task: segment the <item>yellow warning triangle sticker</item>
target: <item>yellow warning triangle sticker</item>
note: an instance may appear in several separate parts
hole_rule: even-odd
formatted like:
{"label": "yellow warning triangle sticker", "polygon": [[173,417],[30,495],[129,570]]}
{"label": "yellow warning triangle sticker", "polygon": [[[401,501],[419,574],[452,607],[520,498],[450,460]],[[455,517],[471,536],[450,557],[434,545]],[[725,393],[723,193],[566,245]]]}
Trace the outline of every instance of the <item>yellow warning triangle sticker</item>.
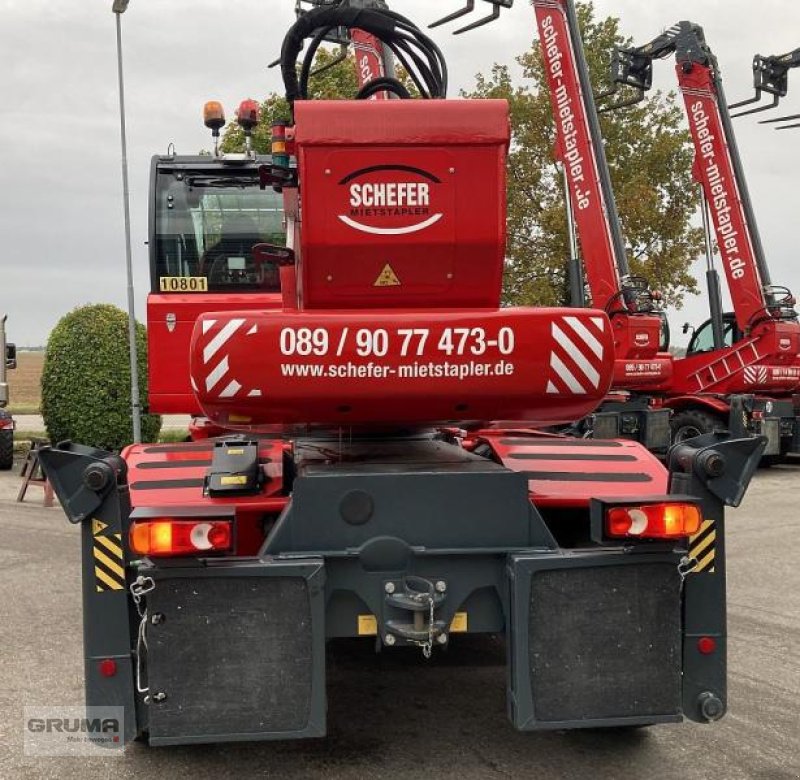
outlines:
{"label": "yellow warning triangle sticker", "polygon": [[94,537],[99,534],[107,528],[107,525],[96,519],[92,519],[92,533]]}
{"label": "yellow warning triangle sticker", "polygon": [[373,286],[377,287],[396,286],[401,286],[402,283],[389,263],[387,263],[382,270],[375,282]]}

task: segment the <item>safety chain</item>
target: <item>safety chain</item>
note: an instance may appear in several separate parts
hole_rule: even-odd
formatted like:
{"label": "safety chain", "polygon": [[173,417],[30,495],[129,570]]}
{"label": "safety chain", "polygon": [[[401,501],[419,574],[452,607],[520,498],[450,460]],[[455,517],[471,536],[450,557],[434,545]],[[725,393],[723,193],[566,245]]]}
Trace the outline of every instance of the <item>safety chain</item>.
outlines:
{"label": "safety chain", "polygon": [[429,609],[429,616],[428,635],[427,639],[422,641],[416,640],[410,640],[411,644],[421,647],[423,655],[426,659],[431,659],[434,640],[434,589],[432,583],[423,580],[430,589],[426,592],[411,592],[407,585],[406,590],[407,594],[413,599],[418,602],[427,601]]}
{"label": "safety chain", "polygon": [[129,589],[140,619],[137,635],[136,653],[136,688],[138,693],[145,694],[149,693],[149,686],[142,686],[142,657],[148,648],[146,633],[146,628],[148,620],[148,610],[142,603],[143,597],[156,588],[153,578],[140,575],[131,585]]}
{"label": "safety chain", "polygon": [[698,567],[700,561],[695,557],[683,556],[677,566],[680,577],[680,587],[682,592],[686,577]]}

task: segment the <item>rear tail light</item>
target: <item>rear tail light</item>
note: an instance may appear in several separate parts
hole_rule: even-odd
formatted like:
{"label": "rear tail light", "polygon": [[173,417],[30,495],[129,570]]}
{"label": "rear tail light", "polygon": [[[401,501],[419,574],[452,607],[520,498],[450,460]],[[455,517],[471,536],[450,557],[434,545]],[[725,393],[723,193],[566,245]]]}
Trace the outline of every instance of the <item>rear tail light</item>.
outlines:
{"label": "rear tail light", "polygon": [[659,503],[639,506],[610,507],[606,509],[604,526],[606,535],[615,538],[676,539],[694,535],[699,531],[702,521],[702,516],[698,505],[686,503]]}
{"label": "rear tail light", "polygon": [[165,557],[204,554],[230,551],[232,547],[232,525],[230,521],[210,520],[165,519],[133,522],[129,533],[131,550],[137,554],[152,557]]}

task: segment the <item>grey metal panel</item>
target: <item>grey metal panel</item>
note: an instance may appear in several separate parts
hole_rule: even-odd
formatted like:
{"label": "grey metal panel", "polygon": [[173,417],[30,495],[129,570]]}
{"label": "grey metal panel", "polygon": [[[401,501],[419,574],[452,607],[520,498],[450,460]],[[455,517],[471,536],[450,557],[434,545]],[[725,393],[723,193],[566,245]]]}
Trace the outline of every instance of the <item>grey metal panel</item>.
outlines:
{"label": "grey metal panel", "polygon": [[431,549],[517,549],[535,546],[554,546],[544,525],[530,503],[526,478],[492,462],[438,442],[417,442],[375,460],[369,452],[349,452],[350,462],[320,465],[312,463],[301,467],[293,486],[292,502],[271,533],[262,552],[268,554],[302,553],[339,554],[344,550],[357,550],[382,537],[397,539],[409,547]]}
{"label": "grey metal panel", "polygon": [[513,556],[509,565],[512,607],[509,643],[509,714],[515,727],[523,730],[573,728],[677,721],[681,719],[681,652],[682,644],[680,578],[677,568],[679,554],[632,554],[606,550],[594,553]]}

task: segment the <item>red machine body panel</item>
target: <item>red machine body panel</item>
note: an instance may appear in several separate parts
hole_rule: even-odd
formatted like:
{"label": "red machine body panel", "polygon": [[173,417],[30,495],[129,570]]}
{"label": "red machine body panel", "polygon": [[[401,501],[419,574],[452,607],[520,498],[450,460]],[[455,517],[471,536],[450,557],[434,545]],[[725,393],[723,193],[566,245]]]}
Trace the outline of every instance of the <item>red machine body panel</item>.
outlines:
{"label": "red machine body panel", "polygon": [[298,281],[299,305],[305,309],[336,308],[499,307],[505,246],[505,156],[509,138],[508,107],[504,101],[436,101],[434,112],[427,101],[306,101],[296,104],[296,143],[301,189],[301,270]]}
{"label": "red machine body panel", "polygon": [[613,389],[646,389],[653,391],[668,387],[673,377],[673,366],[674,360],[671,354],[658,351],[661,334],[661,324],[659,316],[630,316],[626,314],[613,316],[611,320],[616,357],[613,384]]}
{"label": "red machine body panel", "polygon": [[281,296],[277,294],[200,293],[183,295],[150,293],[147,302],[149,401],[149,410],[154,413],[165,414],[200,414],[201,410],[190,383],[189,358],[193,329],[198,316],[206,311],[245,310],[260,310],[280,307]]}
{"label": "red machine body panel", "polygon": [[263,523],[265,515],[277,516],[290,500],[283,493],[283,453],[285,445],[280,437],[260,438],[259,460],[265,479],[263,487],[257,495],[237,495],[227,498],[215,498],[203,495],[204,480],[211,465],[214,442],[209,440],[197,442],[164,445],[154,444],[132,445],[121,453],[128,466],[128,480],[132,509],[162,509],[165,517],[170,517],[170,510],[215,507],[236,509],[236,555],[256,555],[264,538]]}
{"label": "red machine body panel", "polygon": [[675,362],[674,369],[675,374],[674,389],[684,392],[709,392],[720,393],[755,392],[767,394],[775,393],[780,395],[791,394],[800,385],[800,367],[797,362],[797,356],[800,349],[800,329],[796,323],[770,321],[759,336],[747,337],[725,349],[699,353],[685,357]]}
{"label": "red machine body panel", "polygon": [[502,419],[525,419],[540,424],[566,423],[590,413],[607,392],[613,370],[613,353],[608,318],[597,310],[521,309],[434,311],[299,311],[205,314],[198,319],[192,344],[191,373],[201,407],[212,421],[228,426],[280,423],[346,426],[379,423],[399,425],[445,423]]}
{"label": "red machine body panel", "polygon": [[613,441],[526,437],[513,432],[503,431],[493,432],[481,431],[478,436],[489,444],[505,467],[528,476],[532,501],[539,507],[587,506],[592,498],[643,497],[666,494],[668,490],[668,474],[662,463],[640,444],[625,440]]}

